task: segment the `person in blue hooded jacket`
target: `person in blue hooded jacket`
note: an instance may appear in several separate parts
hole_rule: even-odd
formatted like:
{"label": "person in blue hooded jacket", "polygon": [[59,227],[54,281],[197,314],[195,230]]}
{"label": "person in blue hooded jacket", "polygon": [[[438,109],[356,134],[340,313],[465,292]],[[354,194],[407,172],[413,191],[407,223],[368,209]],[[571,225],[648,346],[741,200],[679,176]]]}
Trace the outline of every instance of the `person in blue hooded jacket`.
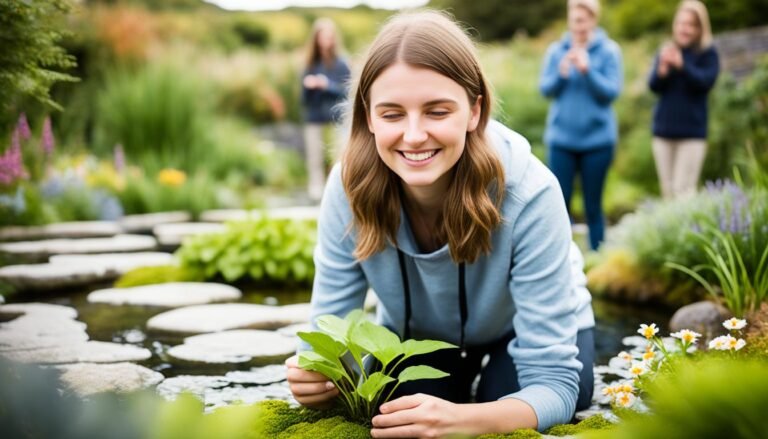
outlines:
{"label": "person in blue hooded jacket", "polygon": [[619,95],[623,80],[621,53],[619,46],[597,25],[600,8],[598,0],[568,0],[568,31],[561,40],[548,47],[540,80],[541,93],[552,100],[548,115],[544,141],[548,148],[549,166],[559,181],[569,213],[575,175],[580,174],[591,249],[596,249],[603,240],[605,227],[602,206],[602,196],[605,180],[618,138],[617,122],[611,104]]}
{"label": "person in blue hooded jacket", "polygon": [[[414,361],[450,373],[442,379],[403,382],[372,420],[372,437],[439,437],[455,434],[501,433],[521,428],[545,429],[571,420],[575,409],[589,407],[593,388],[594,319],[577,248],[572,243],[570,226],[558,184],[551,172],[533,155],[526,139],[499,123],[490,120],[492,97],[470,38],[452,21],[436,11],[397,15],[381,30],[369,49],[352,93],[350,134],[341,163],[333,168],[321,202],[311,304],[312,322],[325,313],[342,317],[362,306],[369,287],[378,296],[377,321],[407,339],[434,339],[456,344],[459,348],[418,356]],[[299,404],[319,408],[339,397],[339,390],[327,376],[301,368],[295,356],[286,361],[289,387]],[[398,368],[412,365],[408,358]],[[480,377],[473,396],[473,382]]]}
{"label": "person in blue hooded jacket", "polygon": [[705,158],[708,117],[707,101],[709,92],[715,83],[719,72],[719,56],[712,42],[712,35],[706,6],[698,0],[684,0],[679,6],[674,19],[671,42],[665,43],[659,50],[649,77],[649,88],[660,97],[653,115],[653,153],[663,198],[670,199],[694,195]]}

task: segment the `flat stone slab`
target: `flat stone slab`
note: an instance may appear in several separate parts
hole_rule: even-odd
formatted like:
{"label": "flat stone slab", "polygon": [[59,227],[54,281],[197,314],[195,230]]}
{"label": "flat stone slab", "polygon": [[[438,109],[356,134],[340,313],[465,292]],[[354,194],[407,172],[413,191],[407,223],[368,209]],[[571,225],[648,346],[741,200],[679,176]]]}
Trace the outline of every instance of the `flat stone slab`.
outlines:
{"label": "flat stone slab", "polygon": [[56,366],[56,369],[60,371],[60,377],[63,384],[70,390],[80,396],[87,396],[107,392],[126,393],[145,389],[156,385],[163,381],[164,376],[160,373],[139,365],[124,362],[114,364],[80,363],[70,365]]}
{"label": "flat stone slab", "polygon": [[28,241],[0,244],[0,251],[12,255],[28,258],[45,258],[57,254],[80,254],[147,251],[155,248],[157,243],[154,237],[139,235],[130,235],[126,234],[105,238],[63,239],[52,239],[36,241]]}
{"label": "flat stone slab", "polygon": [[0,353],[12,351],[40,349],[85,342],[89,338],[86,332],[86,324],[76,321],[77,311],[73,308],[63,306],[39,303],[0,305],[0,317],[7,321],[0,323]]}
{"label": "flat stone slab", "polygon": [[216,332],[238,329],[274,329],[297,323],[308,322],[310,313],[309,303],[281,306],[274,306],[250,304],[221,304],[190,306],[165,312],[152,317],[147,323],[148,330],[176,334],[196,334]]}
{"label": "flat stone slab", "polygon": [[188,222],[184,223],[178,223],[162,224],[155,226],[152,230],[158,241],[161,245],[168,246],[176,246],[180,245],[185,237],[190,236],[225,232],[226,228],[223,224],[215,222]]}
{"label": "flat stone slab", "polygon": [[207,222],[215,222],[238,221],[250,219],[257,219],[266,214],[269,218],[282,219],[309,220],[316,220],[319,216],[319,206],[299,206],[297,207],[282,207],[266,209],[243,210],[241,209],[222,209],[205,211],[201,214],[200,219]]}
{"label": "flat stone slab", "polygon": [[240,401],[247,404],[258,402],[267,399],[275,399],[284,400],[296,405],[298,404],[293,398],[285,378],[285,365],[272,365],[260,368],[253,368],[249,371],[228,372],[225,376],[183,375],[166,379],[157,386],[157,393],[169,400],[173,400],[180,394],[184,392],[191,393],[204,402],[206,412],[222,406],[234,404]]}
{"label": "flat stone slab", "polygon": [[126,288],[114,288],[95,291],[89,294],[87,300],[91,303],[103,303],[115,305],[136,305],[140,306],[177,307],[238,300],[242,295],[241,291],[234,287],[224,284],[197,282],[174,282]]}
{"label": "flat stone slab", "polygon": [[38,291],[76,287],[101,282],[116,277],[107,275],[108,271],[105,267],[81,265],[71,265],[44,263],[40,264],[23,264],[0,267],[0,280],[7,282],[19,290],[34,290]]}
{"label": "flat stone slab", "polygon": [[120,219],[120,224],[123,229],[130,233],[143,232],[149,232],[156,226],[160,224],[186,222],[191,220],[191,214],[185,211],[172,211],[168,212],[162,212],[145,214],[127,215]]}
{"label": "flat stone slab", "polygon": [[49,262],[56,265],[66,265],[70,266],[74,265],[97,266],[105,268],[109,276],[118,276],[136,268],[153,266],[170,265],[175,263],[174,257],[171,253],[159,252],[137,252],[135,253],[108,253],[86,254],[62,254],[51,256]]}
{"label": "flat stone slab", "polygon": [[89,341],[47,348],[9,351],[1,353],[11,360],[26,363],[51,364],[61,364],[86,362],[99,363],[116,363],[130,361],[141,361],[151,358],[151,351],[131,345],[125,345],[107,342]]}
{"label": "flat stone slab", "polygon": [[41,239],[62,238],[82,238],[105,237],[112,236],[123,233],[123,229],[118,223],[110,221],[83,221],[81,222],[70,222],[56,223],[40,226],[14,226],[0,227],[0,241],[11,241]]}
{"label": "flat stone slab", "polygon": [[183,344],[171,347],[166,353],[173,359],[189,363],[219,364],[228,363],[246,363],[256,360],[272,359],[278,357],[286,358],[294,354],[297,346],[296,338],[284,335],[273,331],[257,330],[234,330],[200,335],[186,338]]}

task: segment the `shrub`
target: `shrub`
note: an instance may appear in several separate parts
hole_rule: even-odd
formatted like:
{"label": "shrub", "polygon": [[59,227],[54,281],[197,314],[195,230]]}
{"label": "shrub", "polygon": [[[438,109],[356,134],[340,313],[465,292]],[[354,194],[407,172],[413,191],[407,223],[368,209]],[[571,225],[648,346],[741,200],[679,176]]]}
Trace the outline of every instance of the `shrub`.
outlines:
{"label": "shrub", "polygon": [[302,221],[262,217],[257,219],[228,223],[226,232],[194,236],[185,239],[176,253],[182,266],[202,273],[208,279],[220,276],[229,283],[244,279],[285,283],[309,284],[314,276],[313,252],[316,239],[316,221]]}
{"label": "shrub", "polygon": [[195,217],[203,211],[218,207],[214,183],[205,172],[199,171],[188,178],[184,172],[169,168],[161,170],[156,174],[146,174],[135,168],[129,168],[125,186],[115,192],[121,203],[126,214],[136,214],[180,210],[188,211]]}
{"label": "shrub", "polygon": [[155,172],[164,167],[174,167],[190,172],[205,165],[204,157],[212,151],[209,130],[212,117],[207,104],[207,94],[204,86],[191,72],[169,64],[153,64],[135,73],[121,71],[108,74],[103,91],[98,98],[94,132],[94,145],[98,151],[105,155],[110,153],[115,144],[121,144],[132,163],[142,163],[148,172]]}

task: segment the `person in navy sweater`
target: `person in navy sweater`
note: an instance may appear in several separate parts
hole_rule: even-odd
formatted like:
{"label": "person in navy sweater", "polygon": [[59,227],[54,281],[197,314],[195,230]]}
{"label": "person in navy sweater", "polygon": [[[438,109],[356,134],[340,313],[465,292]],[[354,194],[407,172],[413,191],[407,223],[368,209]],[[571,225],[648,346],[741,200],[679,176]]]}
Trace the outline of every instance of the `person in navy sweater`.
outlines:
{"label": "person in navy sweater", "polygon": [[[339,36],[334,23],[330,19],[322,18],[315,22],[309,48],[309,54],[306,68],[302,76],[302,88],[301,101],[303,105],[305,122],[304,135],[307,159],[308,187],[309,196],[313,200],[319,200],[323,192],[326,177],[324,135],[329,126],[339,121],[341,111],[336,107],[345,98],[350,74],[350,70],[344,59],[339,56]],[[334,148],[335,159],[340,154],[339,148]]]}
{"label": "person in navy sweater", "polygon": [[597,249],[604,236],[604,221],[602,209],[602,194],[606,175],[613,156],[614,145],[617,141],[617,121],[611,105],[619,94],[622,86],[622,64],[620,47],[597,25],[600,9],[598,0],[568,0],[568,31],[561,40],[552,44],[547,51],[540,80],[540,93],[553,100],[548,115],[544,141],[548,148],[550,168],[559,181],[569,213],[574,176],[580,173],[591,249]]}
{"label": "person in navy sweater", "polygon": [[712,38],[707,10],[704,4],[697,0],[685,0],[679,6],[674,19],[672,36],[673,41],[662,46],[657,55],[649,79],[650,89],[660,97],[655,108],[653,122],[653,152],[663,197],[669,200],[694,194],[706,154],[707,122],[708,117],[707,104],[708,94],[715,82],[719,72],[719,61],[717,52],[712,45]]}

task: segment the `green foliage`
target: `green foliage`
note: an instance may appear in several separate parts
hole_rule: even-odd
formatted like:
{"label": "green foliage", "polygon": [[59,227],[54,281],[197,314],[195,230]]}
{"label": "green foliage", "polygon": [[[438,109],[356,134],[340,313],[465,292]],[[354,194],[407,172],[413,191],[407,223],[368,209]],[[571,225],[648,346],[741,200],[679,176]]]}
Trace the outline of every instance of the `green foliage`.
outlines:
{"label": "green foliage", "polygon": [[173,265],[164,265],[166,266],[142,267],[136,268],[129,271],[122,275],[113,285],[117,288],[126,288],[145,285],[174,282],[197,282],[205,280],[201,274],[190,269]]}
{"label": "green foliage", "polygon": [[195,236],[185,240],[176,254],[183,267],[203,273],[207,280],[219,276],[228,282],[233,282],[243,279],[289,283],[308,284],[314,277],[313,251],[316,240],[316,225],[314,221],[303,221],[283,219],[273,219],[263,216],[257,219],[228,223],[226,232]]}
{"label": "green foliage", "polygon": [[[711,243],[717,239],[714,229],[732,237],[735,252],[737,248],[749,273],[757,273],[763,251],[768,245],[768,228],[763,227],[768,219],[765,191],[759,188],[744,189],[732,182],[709,184],[708,189],[688,199],[644,204],[635,213],[626,216],[614,229],[601,251],[604,256],[621,249],[631,252],[638,269],[646,275],[672,284],[685,281],[684,277],[669,269],[668,262],[689,268],[709,263],[706,254],[699,243]],[[725,250],[714,243],[717,253]],[[711,281],[715,278],[707,277]]]}
{"label": "green foliage", "polygon": [[246,45],[262,48],[268,44],[269,40],[269,34],[267,29],[262,24],[247,17],[242,16],[233,22],[233,29],[243,43]]}
{"label": "green foliage", "polygon": [[[576,424],[569,424],[555,425],[544,433],[550,436],[572,436],[581,434],[586,432],[607,429],[614,425],[601,415],[594,415]],[[497,434],[487,434],[478,436],[477,439],[534,439],[543,437],[543,435],[532,429],[520,429],[511,433]]]}
{"label": "green foliage", "polygon": [[193,216],[197,216],[203,211],[219,207],[216,197],[216,189],[214,181],[203,171],[197,172],[177,185],[164,183],[158,180],[158,176],[145,174],[137,170],[128,177],[125,185],[114,192],[122,204],[125,214],[137,214],[181,210],[190,212]]}
{"label": "green foliage", "polygon": [[69,10],[69,2],[62,0],[29,0],[25,1],[0,1],[0,40],[4,49],[0,53],[0,110],[4,111],[10,109],[16,99],[27,96],[31,97],[53,108],[62,108],[50,98],[49,90],[54,83],[62,81],[76,81],[75,77],[60,71],[75,67],[74,58],[66,53],[64,49],[58,44],[62,36],[60,21]]}
{"label": "green foliage", "polygon": [[371,437],[369,428],[358,424],[347,421],[342,417],[338,416],[331,418],[325,418],[313,423],[308,422],[304,422],[292,425],[277,435],[277,439],[313,439],[320,438],[333,439],[337,438],[354,439],[368,439]]}
{"label": "green foliage", "polygon": [[699,358],[677,364],[675,372],[661,376],[647,388],[647,401],[651,410],[650,414],[640,415],[626,419],[611,429],[586,433],[583,437],[591,439],[616,438],[682,437],[709,438],[761,438],[768,429],[768,419],[765,415],[765,407],[768,403],[768,369],[765,362],[703,356]]}
{"label": "green foliage", "polygon": [[207,93],[203,84],[192,72],[170,64],[159,63],[151,65],[137,72],[121,71],[108,74],[103,90],[98,97],[94,131],[94,147],[103,154],[110,154],[116,144],[122,144],[128,161],[134,163],[142,163],[144,168],[151,172],[166,167],[175,167],[189,172],[204,166],[205,162],[202,158],[211,153],[211,141],[209,131],[212,117],[207,102]]}
{"label": "green foliage", "polygon": [[553,21],[565,16],[566,10],[565,4],[558,0],[545,0],[534,2],[522,0],[497,0],[480,2],[468,0],[444,0],[436,2],[435,6],[446,9],[453,13],[458,20],[467,23],[475,29],[482,40],[489,41],[509,38],[519,31],[524,31],[532,35],[536,35],[550,25]]}
{"label": "green foliage", "polygon": [[[413,356],[456,347],[445,342],[429,340],[411,340],[401,343],[399,337],[384,327],[368,321],[361,309],[349,313],[344,319],[331,315],[325,315],[317,318],[316,322],[319,332],[299,332],[298,336],[312,347],[313,351],[299,352],[299,366],[305,369],[320,372],[333,381],[340,393],[340,400],[350,418],[364,425],[369,425],[379,405],[387,402],[400,383],[413,380],[442,378],[449,375],[430,366],[413,366],[403,369],[395,379],[391,375],[403,361]],[[378,360],[380,367],[377,371],[369,373],[365,367],[371,357]],[[383,397],[386,386],[391,383],[395,383],[387,396]]]}

